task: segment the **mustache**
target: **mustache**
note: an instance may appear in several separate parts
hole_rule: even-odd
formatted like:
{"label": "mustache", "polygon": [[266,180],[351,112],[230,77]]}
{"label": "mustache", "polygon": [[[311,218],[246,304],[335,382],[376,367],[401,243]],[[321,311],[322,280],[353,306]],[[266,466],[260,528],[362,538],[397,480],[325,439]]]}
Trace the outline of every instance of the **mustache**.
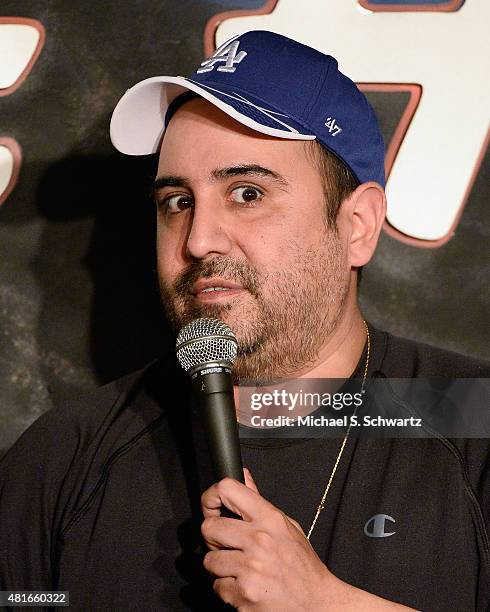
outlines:
{"label": "mustache", "polygon": [[193,285],[198,279],[219,276],[227,280],[239,284],[257,298],[259,291],[259,284],[258,275],[256,271],[249,263],[228,258],[218,257],[210,260],[193,262],[177,276],[173,283],[173,288],[176,295],[183,298],[188,298],[192,290]]}

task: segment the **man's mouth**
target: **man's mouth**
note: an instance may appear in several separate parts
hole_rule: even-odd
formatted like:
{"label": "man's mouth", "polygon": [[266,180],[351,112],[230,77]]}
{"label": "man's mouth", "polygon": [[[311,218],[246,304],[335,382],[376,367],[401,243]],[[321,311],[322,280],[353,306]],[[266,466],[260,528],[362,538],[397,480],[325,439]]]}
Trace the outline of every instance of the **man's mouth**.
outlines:
{"label": "man's mouth", "polygon": [[205,293],[213,291],[229,291],[229,288],[222,287],[218,286],[219,287],[212,287],[206,288],[201,291],[201,293]]}
{"label": "man's mouth", "polygon": [[235,295],[244,290],[243,286],[224,279],[216,278],[202,279],[202,278],[193,284],[191,292],[193,296],[199,300],[219,299],[225,297],[230,297]]}

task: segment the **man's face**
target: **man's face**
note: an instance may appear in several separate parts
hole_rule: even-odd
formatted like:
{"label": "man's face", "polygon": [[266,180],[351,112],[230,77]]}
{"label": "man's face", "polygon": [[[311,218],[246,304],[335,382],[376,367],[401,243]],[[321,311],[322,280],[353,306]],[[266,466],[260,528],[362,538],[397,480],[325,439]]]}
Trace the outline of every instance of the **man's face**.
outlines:
{"label": "man's face", "polygon": [[163,140],[156,183],[158,268],[162,298],[171,320],[177,328],[198,317],[214,317],[225,321],[236,334],[239,344],[239,354],[234,371],[241,378],[272,378],[291,375],[313,364],[343,311],[349,286],[349,272],[345,244],[336,232],[326,227],[322,186],[317,167],[306,151],[306,142],[271,138],[244,127],[201,98],[183,104],[172,118]]}

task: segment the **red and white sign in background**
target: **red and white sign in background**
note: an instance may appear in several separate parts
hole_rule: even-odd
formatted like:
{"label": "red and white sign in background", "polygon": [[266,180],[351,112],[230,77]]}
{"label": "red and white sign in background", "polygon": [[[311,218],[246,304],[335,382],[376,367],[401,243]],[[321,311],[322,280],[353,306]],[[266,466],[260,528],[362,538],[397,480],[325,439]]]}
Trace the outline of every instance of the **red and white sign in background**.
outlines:
{"label": "red and white sign in background", "polygon": [[[304,0],[301,4],[302,19],[298,19],[298,3],[294,0],[270,0],[256,12],[236,11],[219,14],[208,23],[205,34],[205,47],[208,54],[228,38],[250,29],[266,29],[283,33],[339,58],[340,68],[357,82],[362,90],[368,92],[408,91],[410,98],[387,149],[386,159],[388,212],[385,230],[395,238],[416,246],[438,247],[448,241],[455,231],[487,147],[489,134],[490,90],[487,76],[490,72],[490,39],[487,28],[490,18],[490,2],[486,0],[454,0],[437,2],[422,0],[415,2],[387,0]],[[43,25],[34,19],[0,18],[0,96],[12,95],[27,77],[43,47],[45,35]],[[15,140],[0,134],[0,204],[6,200],[16,183],[21,162],[21,148]]]}

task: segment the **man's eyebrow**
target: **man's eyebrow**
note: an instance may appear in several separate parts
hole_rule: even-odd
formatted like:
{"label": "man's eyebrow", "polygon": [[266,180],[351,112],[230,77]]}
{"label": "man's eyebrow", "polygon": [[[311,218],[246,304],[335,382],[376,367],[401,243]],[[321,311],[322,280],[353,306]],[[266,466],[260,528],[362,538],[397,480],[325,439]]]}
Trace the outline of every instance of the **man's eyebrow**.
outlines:
{"label": "man's eyebrow", "polygon": [[256,164],[243,164],[245,165],[240,165],[216,169],[211,172],[211,177],[216,180],[224,180],[231,177],[242,176],[253,176],[271,178],[283,188],[287,188],[289,185],[287,180],[283,176],[272,170]]}
{"label": "man's eyebrow", "polygon": [[168,175],[159,177],[154,181],[153,186],[153,192],[156,193],[157,191],[166,187],[182,187],[190,189],[190,183],[186,178],[173,175]]}

